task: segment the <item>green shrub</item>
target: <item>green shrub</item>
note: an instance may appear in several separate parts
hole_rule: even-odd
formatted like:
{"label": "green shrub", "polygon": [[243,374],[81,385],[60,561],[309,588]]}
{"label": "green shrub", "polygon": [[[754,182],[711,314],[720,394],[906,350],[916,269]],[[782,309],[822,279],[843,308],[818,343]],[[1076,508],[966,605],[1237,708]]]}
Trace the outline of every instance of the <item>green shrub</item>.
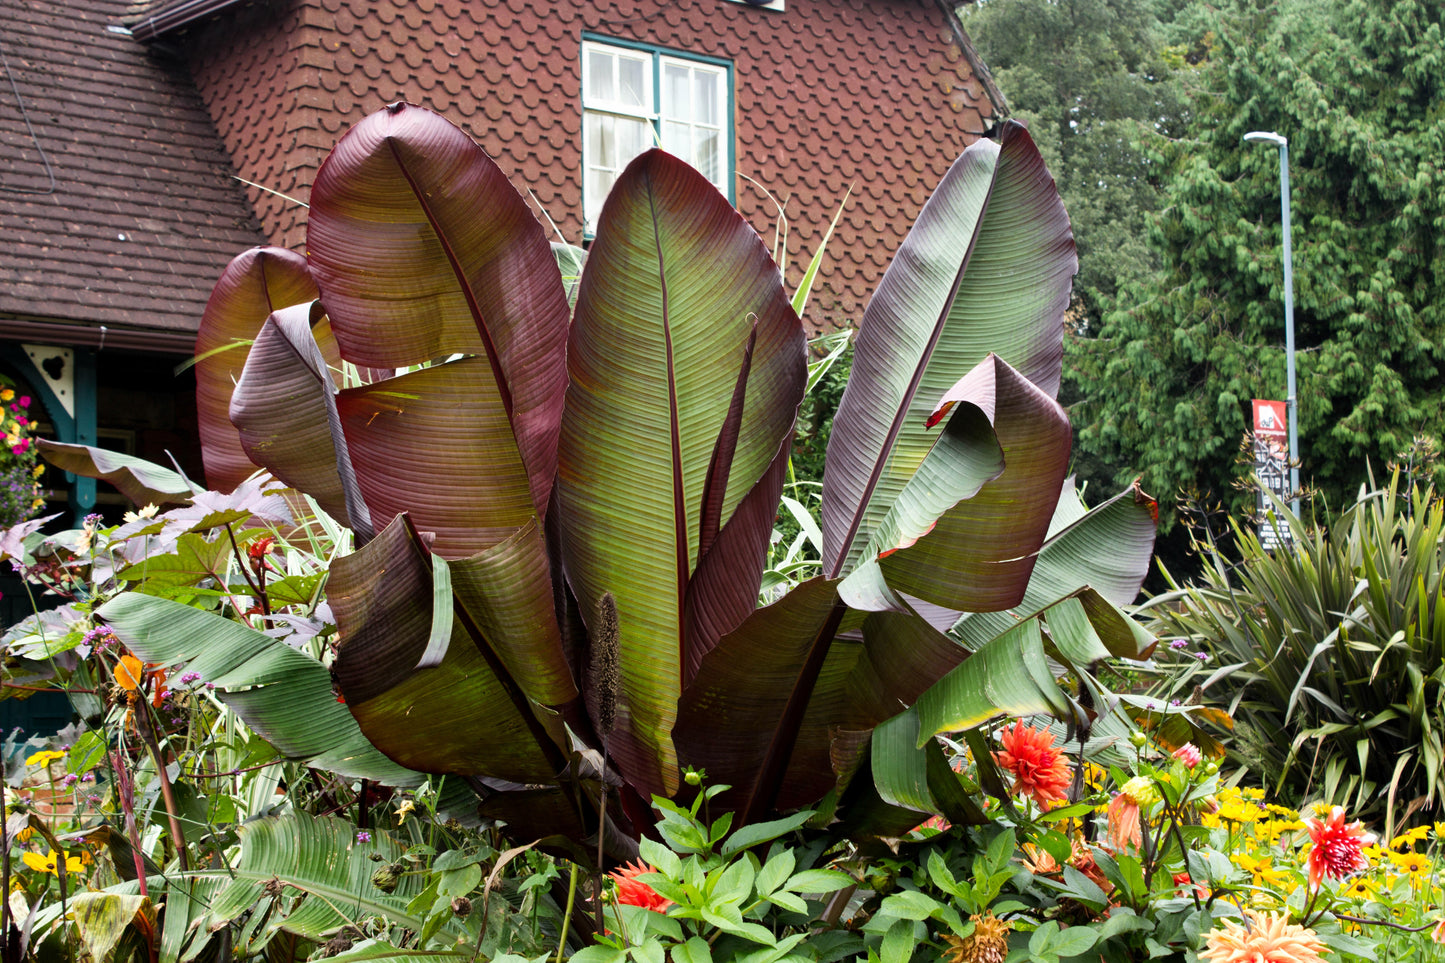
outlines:
{"label": "green shrub", "polygon": [[1254,533],[1233,524],[1239,560],[1226,559],[1211,543],[1203,546],[1207,560],[1201,582],[1160,595],[1144,606],[1159,636],[1195,643],[1207,660],[1184,657],[1185,667],[1166,682],[1164,696],[1179,696],[1200,684],[1207,700],[1225,705],[1237,723],[1232,752],[1239,764],[1258,771],[1267,784],[1299,800],[1318,795],[1393,825],[1399,815],[1436,809],[1445,781],[1440,723],[1445,694],[1445,610],[1441,603],[1442,531],[1445,507],[1432,488],[1401,487],[1398,473],[1386,488],[1362,494],[1356,504],[1326,528],[1310,528],[1280,505],[1281,521],[1294,532],[1295,548],[1267,553]]}

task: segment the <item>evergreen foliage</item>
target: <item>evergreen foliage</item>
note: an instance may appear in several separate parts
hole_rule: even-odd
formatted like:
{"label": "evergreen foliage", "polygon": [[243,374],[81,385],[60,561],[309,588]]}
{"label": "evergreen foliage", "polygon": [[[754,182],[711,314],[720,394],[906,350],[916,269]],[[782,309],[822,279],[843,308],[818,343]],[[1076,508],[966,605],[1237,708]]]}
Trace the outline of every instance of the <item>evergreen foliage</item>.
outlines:
{"label": "evergreen foliage", "polygon": [[1249,424],[1251,397],[1285,397],[1285,373],[1278,152],[1241,141],[1250,130],[1276,130],[1290,140],[1301,477],[1342,505],[1362,479],[1367,458],[1381,464],[1420,435],[1441,437],[1442,288],[1445,284],[1445,196],[1439,185],[1445,125],[1442,96],[1442,3],[1438,0],[1332,3],[1323,0],[1235,1],[1215,15],[1198,7],[1187,12],[1195,24],[1212,17],[1218,44],[1194,94],[1190,137],[1167,143],[1164,202],[1149,239],[1164,261],[1158,275],[1124,284],[1096,339],[1076,342],[1071,374],[1085,401],[1073,411],[1084,451],[1115,467],[1121,479],[1143,473],[1145,488],[1164,495],[1192,486],[1225,498],[1247,468],[1235,464],[1239,443]]}

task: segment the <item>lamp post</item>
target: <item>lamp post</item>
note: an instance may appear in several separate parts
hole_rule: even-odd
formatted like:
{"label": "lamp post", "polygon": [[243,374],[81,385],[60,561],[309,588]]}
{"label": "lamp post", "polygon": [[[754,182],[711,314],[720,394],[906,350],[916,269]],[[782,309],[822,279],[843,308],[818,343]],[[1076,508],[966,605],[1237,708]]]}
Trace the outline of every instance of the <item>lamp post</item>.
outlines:
{"label": "lamp post", "polygon": [[1291,499],[1291,510],[1297,515],[1299,511],[1299,499],[1297,415],[1293,305],[1292,253],[1290,211],[1290,192],[1288,162],[1288,139],[1276,132],[1252,131],[1243,135],[1246,142],[1273,144],[1279,149],[1283,243],[1284,297],[1287,368],[1287,409]]}

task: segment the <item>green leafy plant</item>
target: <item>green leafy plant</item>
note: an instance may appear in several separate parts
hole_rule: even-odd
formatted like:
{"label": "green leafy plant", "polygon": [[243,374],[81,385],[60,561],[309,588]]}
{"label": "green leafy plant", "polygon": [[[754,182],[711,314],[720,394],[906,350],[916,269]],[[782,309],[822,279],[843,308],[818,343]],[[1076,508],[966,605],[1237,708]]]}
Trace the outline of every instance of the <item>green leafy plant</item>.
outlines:
{"label": "green leafy plant", "polygon": [[[977,725],[1023,704],[1087,723],[1087,695],[1066,695],[1042,666],[1045,651],[1076,678],[1109,655],[1137,655],[1151,643],[1116,609],[1135,595],[1153,541],[1152,501],[1129,493],[1088,516],[1064,487],[1070,428],[1057,402],[1063,312],[1074,263],[1066,216],[1025,130],[1013,124],[967,150],[934,194],[870,303],[829,440],[819,527],[822,571],[761,609],[757,604],[807,368],[802,325],[756,232],[694,171],[658,150],[637,158],[609,195],[570,310],[555,251],[498,168],[462,133],[426,110],[395,104],[352,129],[323,166],[312,194],[307,258],[265,248],[239,256],[218,284],[203,322],[199,376],[208,472],[214,484],[233,485],[259,463],[352,531],[356,551],[332,559],[325,592],[339,630],[331,677],[368,742],[406,770],[449,774],[482,796],[481,811],[526,836],[632,856],[651,796],[685,795],[680,766],[699,765],[733,788],[714,802],[746,825],[844,791],[866,760],[872,730],[957,666],[961,671],[930,723]],[[122,597],[104,612],[127,644],[137,645],[161,619]],[[906,756],[927,769],[932,735],[913,729]],[[209,633],[196,631],[169,658],[201,659]],[[1084,563],[1107,543],[1111,565]],[[1036,565],[1051,534],[1053,564]],[[1070,595],[1044,623],[1032,617]],[[901,789],[877,800],[896,809]]]}
{"label": "green leafy plant", "polygon": [[1181,697],[1197,685],[1238,722],[1231,757],[1296,803],[1315,796],[1341,803],[1365,817],[1382,820],[1390,833],[1396,820],[1436,809],[1445,786],[1445,755],[1439,720],[1445,707],[1445,608],[1441,607],[1442,530],[1445,526],[1445,506],[1430,487],[1401,490],[1398,475],[1384,488],[1367,492],[1333,524],[1313,529],[1278,503],[1274,515],[1294,533],[1293,549],[1266,552],[1253,532],[1234,526],[1237,561],[1203,544],[1207,563],[1202,580],[1151,599],[1144,608],[1159,635],[1179,639],[1172,652],[1180,668],[1165,679],[1159,698]]}

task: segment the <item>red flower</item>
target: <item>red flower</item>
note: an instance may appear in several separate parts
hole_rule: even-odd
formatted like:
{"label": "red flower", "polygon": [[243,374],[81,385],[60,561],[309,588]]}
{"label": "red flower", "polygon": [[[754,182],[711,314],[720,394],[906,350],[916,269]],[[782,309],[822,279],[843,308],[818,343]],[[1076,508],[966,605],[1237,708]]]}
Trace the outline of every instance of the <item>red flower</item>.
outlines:
{"label": "red flower", "polygon": [[1014,775],[1013,793],[1030,796],[1042,808],[1046,809],[1051,802],[1064,799],[1071,777],[1062,751],[1054,745],[1053,737],[1046,731],[1024,726],[1021,721],[1016,721],[1012,729],[1005,728],[1000,736],[1004,751],[994,753],[995,762]]}
{"label": "red flower", "polygon": [[643,874],[655,872],[654,869],[640,862],[625,864],[618,870],[610,874],[616,885],[616,903],[637,906],[658,912],[664,912],[673,902],[656,893],[648,884],[638,881],[636,877]]}
{"label": "red flower", "polygon": [[1340,879],[1368,866],[1368,861],[1361,849],[1372,840],[1359,821],[1346,825],[1344,809],[1336,805],[1325,819],[1311,818],[1304,820],[1312,845],[1308,858],[1310,887],[1317,887],[1324,876]]}
{"label": "red flower", "polygon": [[275,541],[275,537],[271,535],[266,535],[257,539],[249,545],[247,551],[250,558],[254,561],[259,561],[264,559],[271,550]]}

